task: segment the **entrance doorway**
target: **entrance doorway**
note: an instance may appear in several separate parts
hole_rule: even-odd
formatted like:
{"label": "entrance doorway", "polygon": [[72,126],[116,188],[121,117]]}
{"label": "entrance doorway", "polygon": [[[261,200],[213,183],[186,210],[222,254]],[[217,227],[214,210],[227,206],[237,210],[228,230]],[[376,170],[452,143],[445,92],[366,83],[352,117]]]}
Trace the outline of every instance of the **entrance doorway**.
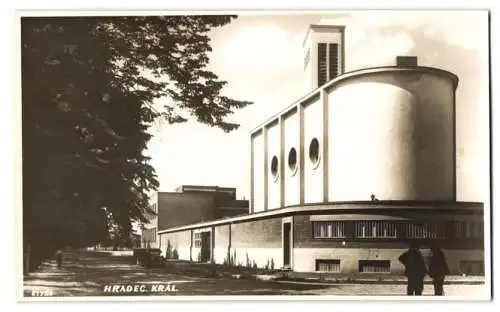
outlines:
{"label": "entrance doorway", "polygon": [[287,223],[283,223],[283,264],[284,268],[290,268],[291,266],[291,223],[289,222],[285,222]]}
{"label": "entrance doorway", "polygon": [[209,262],[211,259],[211,234],[210,230],[205,232],[201,232],[201,249],[200,253],[201,258],[200,261],[203,262]]}

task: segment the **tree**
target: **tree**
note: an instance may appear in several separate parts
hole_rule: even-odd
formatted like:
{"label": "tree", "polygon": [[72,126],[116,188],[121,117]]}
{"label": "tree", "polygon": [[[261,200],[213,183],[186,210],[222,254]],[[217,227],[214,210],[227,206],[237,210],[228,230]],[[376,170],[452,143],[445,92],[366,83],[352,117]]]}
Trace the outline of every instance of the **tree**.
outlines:
{"label": "tree", "polygon": [[[237,124],[227,121],[227,115],[252,103],[231,99],[221,94],[226,83],[207,68],[211,46],[207,32],[230,22],[235,16],[137,16],[131,17],[26,17],[21,20],[22,43],[23,193],[23,226],[25,242],[31,244],[33,253],[42,259],[61,246],[86,246],[105,239],[112,223],[125,240],[130,239],[132,221],[146,221],[143,214],[148,211],[148,194],[159,187],[155,171],[143,153],[151,136],[147,131],[153,122],[160,118],[172,123],[186,122],[191,116],[200,122],[229,132],[237,128]],[[153,105],[158,98],[168,99],[160,110]]]}

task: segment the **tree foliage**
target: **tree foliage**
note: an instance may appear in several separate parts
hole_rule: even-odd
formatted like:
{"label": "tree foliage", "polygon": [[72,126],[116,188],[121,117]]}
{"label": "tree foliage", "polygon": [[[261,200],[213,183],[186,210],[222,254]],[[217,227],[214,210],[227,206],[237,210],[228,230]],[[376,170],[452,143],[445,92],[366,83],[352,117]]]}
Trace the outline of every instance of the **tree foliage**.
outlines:
{"label": "tree foliage", "polygon": [[[148,194],[159,186],[155,171],[143,153],[151,136],[147,130],[156,119],[161,118],[171,123],[185,122],[191,116],[200,122],[230,132],[239,126],[225,119],[234,111],[252,103],[232,99],[222,95],[222,89],[227,83],[207,68],[211,49],[208,31],[229,23],[235,16],[146,16],[142,17],[26,17],[21,20],[22,42],[23,222],[25,241],[38,246],[49,245],[54,248],[67,245],[82,246],[103,240],[109,233],[110,224],[114,224],[123,237],[130,237],[132,220],[144,221],[144,213],[148,208]],[[155,108],[155,99],[168,99],[161,109]]]}

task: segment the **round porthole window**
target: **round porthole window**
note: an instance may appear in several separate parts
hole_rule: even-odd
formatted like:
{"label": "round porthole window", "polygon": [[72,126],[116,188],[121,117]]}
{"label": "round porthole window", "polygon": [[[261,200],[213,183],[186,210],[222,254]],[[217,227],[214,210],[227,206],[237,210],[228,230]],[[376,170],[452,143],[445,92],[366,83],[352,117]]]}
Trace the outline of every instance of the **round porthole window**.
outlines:
{"label": "round porthole window", "polygon": [[278,172],[278,158],[275,156],[274,155],[271,161],[271,174],[275,181],[277,180],[279,175]]}
{"label": "round porthole window", "polygon": [[316,138],[313,138],[311,141],[309,148],[309,158],[313,165],[313,167],[315,170],[318,166],[320,161],[319,142]]}
{"label": "round porthole window", "polygon": [[288,155],[288,165],[290,170],[292,174],[292,177],[296,173],[298,168],[297,163],[297,153],[295,149],[296,148],[291,148]]}

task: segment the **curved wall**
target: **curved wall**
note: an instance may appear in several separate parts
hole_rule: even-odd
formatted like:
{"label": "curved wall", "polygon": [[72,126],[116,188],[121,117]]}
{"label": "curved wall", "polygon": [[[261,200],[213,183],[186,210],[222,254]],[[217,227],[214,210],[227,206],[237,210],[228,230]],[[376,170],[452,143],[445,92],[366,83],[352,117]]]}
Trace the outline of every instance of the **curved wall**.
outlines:
{"label": "curved wall", "polygon": [[[299,113],[295,112],[290,114],[284,118],[284,149],[283,153],[284,171],[284,206],[296,205],[300,204],[300,171],[303,166],[300,158],[301,149],[300,142]],[[296,164],[294,169],[293,162],[288,162],[293,160],[293,155],[290,155],[292,149],[295,149],[295,154]]]}
{"label": "curved wall", "polygon": [[416,164],[416,147],[414,135],[416,131],[417,102],[415,97],[404,89],[392,85],[373,82],[367,82],[357,83],[353,79],[353,83],[345,84],[329,94],[328,164],[329,170],[329,201],[369,200],[372,193],[380,200],[411,200],[416,199],[415,188]]}
{"label": "curved wall", "polygon": [[251,145],[252,143],[252,174],[251,188],[252,187],[251,205],[250,209],[256,212],[264,211],[264,176],[265,172],[264,167],[264,136],[261,130],[260,134],[253,135]]}
{"label": "curved wall", "polygon": [[[323,194],[324,156],[322,152],[324,142],[323,141],[323,129],[324,125],[323,120],[323,109],[321,101],[318,99],[304,107],[303,112],[304,116],[303,133],[304,161],[304,204],[323,202]],[[313,139],[317,140],[319,144],[318,159],[317,163],[311,161],[309,153],[310,149],[310,145]]]}
{"label": "curved wall", "polygon": [[[386,67],[370,69],[344,74],[303,98],[266,122],[252,133],[252,204],[254,212],[293,205],[329,202],[370,200],[372,193],[378,200],[451,201],[456,200],[455,171],[455,100],[456,78],[450,73],[432,68],[418,67],[412,68]],[[288,157],[291,147],[296,147],[298,171],[292,176],[288,167]],[[315,164],[310,160],[309,151],[312,138],[318,139],[319,149],[318,154],[319,162]],[[279,176],[274,178],[271,173],[272,156],[277,156]]]}
{"label": "curved wall", "polygon": [[[267,200],[267,210],[276,209],[280,208],[281,190],[281,178],[282,174],[281,169],[282,156],[281,149],[281,145],[280,124],[276,122],[271,126],[267,128],[267,194],[264,199]],[[276,157],[277,162],[275,168],[276,170],[273,174],[273,158]]]}
{"label": "curved wall", "polygon": [[388,71],[353,78],[342,82],[328,92],[329,126],[328,132],[329,142],[329,201],[367,200],[373,194],[380,200],[455,200],[454,154],[454,89],[451,80],[431,73],[407,72],[392,72]]}

